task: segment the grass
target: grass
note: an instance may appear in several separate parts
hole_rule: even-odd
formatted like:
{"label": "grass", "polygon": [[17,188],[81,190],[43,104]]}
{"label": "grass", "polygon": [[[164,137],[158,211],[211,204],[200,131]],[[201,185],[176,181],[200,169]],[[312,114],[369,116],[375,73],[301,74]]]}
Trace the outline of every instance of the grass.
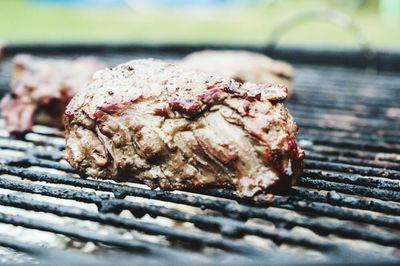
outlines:
{"label": "grass", "polygon": [[[202,11],[167,9],[169,10],[136,10],[128,8],[85,8],[33,5],[26,1],[20,0],[0,0],[0,38],[10,42],[70,42],[81,41],[85,42],[98,41],[151,42],[220,42],[254,43],[259,44],[267,42],[268,36],[275,27],[290,17],[302,11],[324,7],[341,8],[337,5],[332,5],[333,1],[293,0],[281,0],[276,4],[237,8],[239,7]],[[356,46],[356,42],[347,30],[339,26],[319,21],[313,21],[296,26],[282,36],[282,43],[300,44]],[[381,20],[377,13],[367,7],[360,11],[350,12],[352,17],[362,30],[374,47],[385,48],[400,48],[400,22],[385,23]]]}

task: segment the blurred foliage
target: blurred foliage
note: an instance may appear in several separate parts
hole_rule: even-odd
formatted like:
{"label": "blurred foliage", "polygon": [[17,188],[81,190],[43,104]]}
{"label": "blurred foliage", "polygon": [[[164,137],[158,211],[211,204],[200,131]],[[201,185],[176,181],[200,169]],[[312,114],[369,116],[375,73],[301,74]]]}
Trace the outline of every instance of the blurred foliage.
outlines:
{"label": "blurred foliage", "polygon": [[[311,0],[295,0],[263,1],[259,4],[203,9],[181,9],[177,8],[161,9],[140,9],[128,7],[116,7],[98,8],[94,7],[45,5],[35,5],[28,1],[18,0],[0,0],[0,37],[11,42],[41,42],[45,41],[60,42],[89,41],[164,42],[219,42],[253,43],[258,44],[268,42],[267,38],[273,29],[290,18],[304,11],[324,8],[338,10],[347,14],[358,24],[369,41],[376,47],[385,47],[396,48],[400,47],[400,20],[384,21],[379,11],[379,0],[327,0],[323,1]],[[299,44],[356,46],[356,41],[346,29],[321,20],[296,25],[282,37],[282,43]]]}

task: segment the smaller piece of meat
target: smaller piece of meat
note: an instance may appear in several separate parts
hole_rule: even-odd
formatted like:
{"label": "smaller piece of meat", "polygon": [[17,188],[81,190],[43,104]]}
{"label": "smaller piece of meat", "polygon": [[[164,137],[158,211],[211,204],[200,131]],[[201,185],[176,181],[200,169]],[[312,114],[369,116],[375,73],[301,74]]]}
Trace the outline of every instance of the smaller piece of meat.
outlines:
{"label": "smaller piece of meat", "polygon": [[239,82],[250,82],[258,84],[263,83],[268,83],[282,85],[288,88],[290,96],[294,85],[292,84],[294,72],[293,67],[286,62],[274,60],[262,54],[253,52],[237,50],[202,50],[204,51],[195,52],[190,54],[183,59],[180,64],[183,66],[205,72],[217,74],[226,78],[232,78]]}
{"label": "smaller piece of meat", "polygon": [[65,108],[73,96],[90,81],[93,73],[97,70],[104,68],[106,66],[94,58],[84,57],[71,60],[50,59],[21,54],[14,57],[13,62],[12,78],[10,83],[11,89],[11,93],[5,96],[1,102],[2,116],[5,120],[6,129],[11,133],[25,133],[32,129],[33,124],[41,124],[63,128],[62,118]]}

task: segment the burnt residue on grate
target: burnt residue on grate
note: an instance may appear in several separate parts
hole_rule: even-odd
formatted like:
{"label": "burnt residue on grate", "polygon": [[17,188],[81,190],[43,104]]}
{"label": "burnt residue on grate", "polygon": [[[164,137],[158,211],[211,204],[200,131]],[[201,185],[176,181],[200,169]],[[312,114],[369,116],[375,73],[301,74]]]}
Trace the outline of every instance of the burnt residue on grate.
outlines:
{"label": "burnt residue on grate", "polygon": [[[79,175],[62,158],[63,140],[55,129],[37,126],[25,138],[13,139],[0,127],[0,248],[24,254],[31,260],[46,264],[74,262],[84,264],[109,265],[112,261],[122,265],[134,262],[138,264],[161,265],[167,260],[171,263],[212,264],[216,261],[228,265],[240,265],[257,262],[280,264],[361,263],[395,264],[400,262],[400,106],[400,77],[389,73],[370,73],[363,70],[334,66],[296,65],[295,95],[287,103],[300,127],[299,141],[306,151],[306,168],[297,184],[285,193],[277,195],[269,202],[259,198],[255,201],[238,199],[230,190],[218,189],[186,192],[150,190],[139,184],[95,180]],[[143,56],[144,54],[119,51],[119,54],[102,54],[101,59],[112,64]],[[164,57],[174,57],[175,51],[160,53]],[[54,56],[63,57],[74,56],[53,51]],[[2,79],[10,74],[3,73]],[[10,65],[7,59],[5,69]],[[48,237],[54,236],[53,243]]]}

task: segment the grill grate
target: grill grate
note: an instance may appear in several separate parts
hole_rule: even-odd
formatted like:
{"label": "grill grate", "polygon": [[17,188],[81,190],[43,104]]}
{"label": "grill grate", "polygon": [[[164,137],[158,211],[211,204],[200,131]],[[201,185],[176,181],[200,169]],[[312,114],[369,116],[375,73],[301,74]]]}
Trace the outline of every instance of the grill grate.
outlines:
{"label": "grill grate", "polygon": [[[106,265],[117,260],[119,264],[143,263],[158,265],[166,261],[180,263],[206,264],[216,262],[232,265],[256,262],[290,264],[294,262],[303,264],[327,262],[344,263],[359,262],[397,264],[400,260],[400,109],[398,105],[400,98],[400,77],[388,72],[376,74],[353,68],[297,64],[296,95],[287,103],[300,127],[299,141],[306,151],[306,168],[297,185],[285,193],[276,195],[271,202],[242,201],[229,191],[222,189],[186,192],[178,191],[152,191],[139,184],[127,183],[120,184],[109,181],[98,181],[87,178],[77,178],[77,172],[62,160],[63,141],[58,130],[38,126],[23,139],[11,139],[4,130],[0,129],[0,247],[15,250],[31,259],[50,264],[71,262]],[[146,56],[174,58],[178,56],[176,50],[162,53],[124,52],[112,53],[108,51],[94,54],[110,64],[115,64],[133,58]],[[59,57],[72,57],[79,53],[69,53],[49,47],[39,51]],[[5,63],[4,72],[0,78],[0,85],[4,90],[10,67],[9,57]],[[38,242],[26,238],[39,232],[47,235]],[[63,244],[53,243],[48,234],[61,238]],[[94,243],[88,253],[88,243]]]}

